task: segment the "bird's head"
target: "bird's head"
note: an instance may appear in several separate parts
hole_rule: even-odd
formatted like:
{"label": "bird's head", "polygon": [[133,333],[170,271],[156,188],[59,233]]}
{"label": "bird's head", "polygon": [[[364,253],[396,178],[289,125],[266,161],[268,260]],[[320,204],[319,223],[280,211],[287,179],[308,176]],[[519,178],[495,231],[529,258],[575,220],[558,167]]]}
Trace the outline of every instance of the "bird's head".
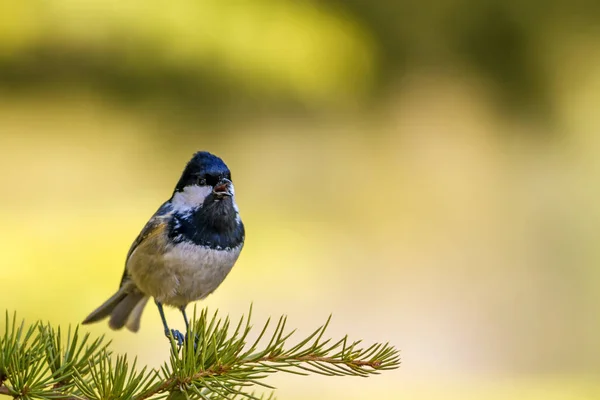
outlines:
{"label": "bird's head", "polygon": [[192,158],[187,164],[178,183],[175,188],[172,199],[172,203],[174,208],[181,211],[214,205],[216,203],[230,204],[234,206],[234,187],[231,178],[231,174],[229,169],[222,159],[208,152],[202,151],[194,154]]}

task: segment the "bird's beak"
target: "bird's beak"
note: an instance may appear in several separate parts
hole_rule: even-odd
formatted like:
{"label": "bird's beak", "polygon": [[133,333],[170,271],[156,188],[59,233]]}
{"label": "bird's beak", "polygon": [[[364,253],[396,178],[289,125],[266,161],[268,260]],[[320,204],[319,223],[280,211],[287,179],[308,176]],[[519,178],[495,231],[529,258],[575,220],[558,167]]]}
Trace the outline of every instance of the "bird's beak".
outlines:
{"label": "bird's beak", "polygon": [[233,196],[233,185],[231,181],[225,178],[222,178],[213,188],[213,193],[216,195],[221,197],[226,196]]}

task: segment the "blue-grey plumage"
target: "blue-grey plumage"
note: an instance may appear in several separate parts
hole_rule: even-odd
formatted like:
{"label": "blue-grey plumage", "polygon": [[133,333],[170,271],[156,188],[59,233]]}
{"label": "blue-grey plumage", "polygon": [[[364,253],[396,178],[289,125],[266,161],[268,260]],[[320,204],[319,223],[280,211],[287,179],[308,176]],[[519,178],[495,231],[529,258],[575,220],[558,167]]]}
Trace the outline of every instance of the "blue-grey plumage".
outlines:
{"label": "blue-grey plumage", "polygon": [[220,158],[206,152],[197,152],[188,163],[170,199],[161,206],[144,227],[132,245],[127,256],[125,269],[119,290],[84,320],[84,324],[95,322],[110,316],[109,326],[114,329],[125,327],[134,332],[139,329],[141,314],[149,298],[153,297],[159,309],[165,330],[169,332],[162,308],[162,304],[177,307],[182,311],[186,324],[188,323],[185,308],[188,303],[205,298],[221,284],[234,265],[243,247],[245,232],[235,200],[235,193],[229,170]]}

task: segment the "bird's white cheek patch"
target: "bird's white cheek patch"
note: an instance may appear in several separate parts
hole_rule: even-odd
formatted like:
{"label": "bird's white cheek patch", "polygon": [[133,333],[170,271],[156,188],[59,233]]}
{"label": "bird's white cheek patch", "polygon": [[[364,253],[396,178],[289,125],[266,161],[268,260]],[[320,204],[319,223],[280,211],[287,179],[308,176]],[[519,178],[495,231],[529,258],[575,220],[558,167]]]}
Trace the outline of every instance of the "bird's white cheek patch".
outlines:
{"label": "bird's white cheek patch", "polygon": [[194,185],[185,187],[183,191],[175,193],[173,197],[172,204],[175,211],[183,211],[191,209],[202,205],[207,196],[211,193],[212,189],[210,186],[199,186]]}

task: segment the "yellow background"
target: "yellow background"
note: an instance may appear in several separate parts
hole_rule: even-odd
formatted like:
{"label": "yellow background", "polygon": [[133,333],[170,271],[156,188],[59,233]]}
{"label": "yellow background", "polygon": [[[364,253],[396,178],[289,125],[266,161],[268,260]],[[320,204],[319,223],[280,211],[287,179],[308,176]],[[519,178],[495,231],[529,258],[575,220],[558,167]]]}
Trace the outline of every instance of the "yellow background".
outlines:
{"label": "yellow background", "polygon": [[[287,376],[279,374],[270,379],[280,399],[600,399],[600,192],[600,48],[596,9],[560,2],[541,3],[450,1],[411,7],[390,1],[371,6],[366,2],[243,1],[0,1],[0,281],[0,306],[31,322],[40,319],[63,325],[78,323],[117,289],[127,249],[145,222],[170,194],[187,160],[196,150],[208,150],[222,157],[231,169],[247,234],[246,248],[231,274],[216,292],[201,304],[237,319],[253,301],[256,326],[271,316],[288,315],[290,327],[299,327],[298,339],[334,315],[328,334],[372,342],[389,341],[401,350],[402,368],[366,379]],[[114,351],[136,355],[143,364],[159,366],[169,355],[156,308],[147,306],[139,334],[109,331],[105,322],[82,329],[112,339]],[[376,10],[392,28],[366,23]],[[177,311],[166,314],[172,326],[183,328]],[[480,38],[483,49],[464,44]],[[492,34],[506,30],[507,43]]]}

